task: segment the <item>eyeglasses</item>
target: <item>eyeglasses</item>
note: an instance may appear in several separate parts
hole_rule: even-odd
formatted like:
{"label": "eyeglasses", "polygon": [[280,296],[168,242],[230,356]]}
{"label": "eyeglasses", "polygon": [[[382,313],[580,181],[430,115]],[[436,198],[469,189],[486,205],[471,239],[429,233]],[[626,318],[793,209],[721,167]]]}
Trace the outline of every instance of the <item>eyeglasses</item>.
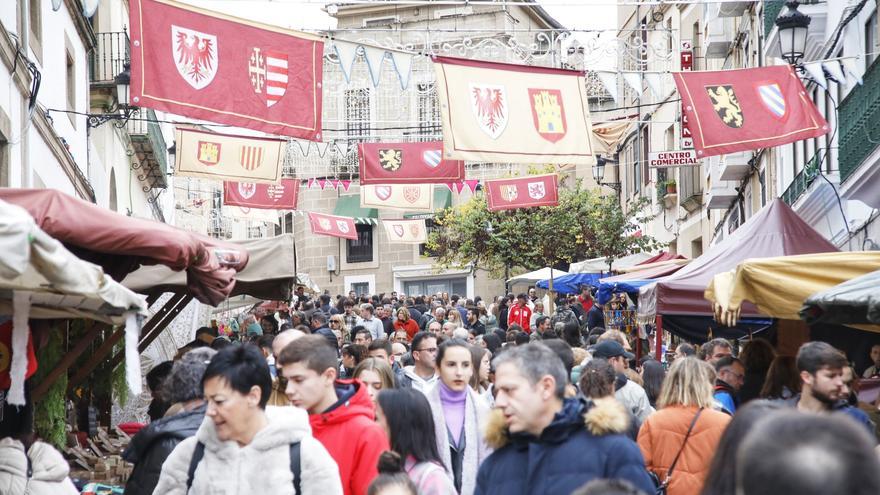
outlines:
{"label": "eyeglasses", "polygon": [[332,325],[333,324],[341,324],[341,322],[336,320],[332,320],[328,323]]}
{"label": "eyeglasses", "polygon": [[439,350],[438,349],[437,347],[431,347],[433,348],[418,349],[415,351],[420,352],[424,352],[435,353]]}

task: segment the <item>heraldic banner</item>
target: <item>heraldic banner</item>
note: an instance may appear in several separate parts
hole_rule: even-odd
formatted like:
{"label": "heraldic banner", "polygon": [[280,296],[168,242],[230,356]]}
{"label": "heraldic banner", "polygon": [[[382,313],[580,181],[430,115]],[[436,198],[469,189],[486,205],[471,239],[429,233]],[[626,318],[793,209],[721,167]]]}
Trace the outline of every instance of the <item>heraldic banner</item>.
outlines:
{"label": "heraldic banner", "polygon": [[280,139],[249,137],[215,133],[178,127],[175,131],[176,149],[175,173],[182,176],[201,177],[218,180],[229,180],[241,182],[277,183],[280,179],[286,142]]}
{"label": "heraldic banner", "polygon": [[224,182],[224,194],[223,201],[224,205],[247,207],[255,209],[286,210],[295,210],[297,207],[300,181],[292,179],[283,179],[277,184],[261,184],[249,182]]}
{"label": "heraldic banner", "polygon": [[402,220],[382,220],[384,226],[390,243],[413,244],[421,244],[427,241],[427,231],[425,219],[404,219]]}
{"label": "heraldic banner", "polygon": [[314,234],[337,237],[354,240],[358,240],[358,236],[353,218],[308,212],[311,229]]}
{"label": "heraldic banner", "polygon": [[256,209],[247,207],[223,205],[221,209],[222,216],[242,220],[246,220],[258,222],[270,223],[276,225],[280,225],[279,212],[262,209]]}
{"label": "heraldic banner", "polygon": [[170,0],[130,0],[131,48],[131,104],[204,120],[315,141],[321,141],[323,42],[315,36],[220,14]]}
{"label": "heraldic banner", "polygon": [[821,136],[828,132],[829,126],[807,95],[803,85],[790,65],[781,65],[744,69],[717,71],[680,72],[673,75],[682,100],[682,106],[689,123],[698,158],[782,145],[805,139]]}
{"label": "heraldic banner", "polygon": [[443,144],[440,140],[430,142],[396,143],[362,143],[358,145],[360,180],[360,184],[404,184],[444,183],[464,180],[465,170],[464,162],[460,160],[444,160],[442,156]]}
{"label": "heraldic banner", "polygon": [[553,206],[558,205],[558,176],[554,174],[547,174],[512,178],[491,180],[485,182],[484,187],[487,192],[488,210],[493,211],[542,206]]}
{"label": "heraldic banner", "polygon": [[397,184],[386,184],[384,185],[362,185],[360,189],[361,206],[367,208],[375,208],[408,211],[433,211],[433,184],[415,184],[411,185]]}
{"label": "heraldic banner", "polygon": [[444,142],[444,158],[461,160],[551,164],[577,164],[592,165],[596,162],[591,142],[591,127],[583,72],[559,69],[485,62],[434,56],[438,93],[440,99]]}

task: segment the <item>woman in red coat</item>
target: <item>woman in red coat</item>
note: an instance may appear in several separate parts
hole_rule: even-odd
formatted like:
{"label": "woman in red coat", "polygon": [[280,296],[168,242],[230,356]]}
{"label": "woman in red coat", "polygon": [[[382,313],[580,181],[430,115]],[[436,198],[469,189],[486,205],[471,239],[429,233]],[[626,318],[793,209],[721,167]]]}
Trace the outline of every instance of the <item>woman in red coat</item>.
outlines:
{"label": "woman in red coat", "polygon": [[406,332],[408,341],[412,341],[413,336],[419,331],[419,327],[416,321],[410,318],[410,314],[407,308],[402,307],[397,310],[397,318],[393,324],[395,331],[402,330]]}

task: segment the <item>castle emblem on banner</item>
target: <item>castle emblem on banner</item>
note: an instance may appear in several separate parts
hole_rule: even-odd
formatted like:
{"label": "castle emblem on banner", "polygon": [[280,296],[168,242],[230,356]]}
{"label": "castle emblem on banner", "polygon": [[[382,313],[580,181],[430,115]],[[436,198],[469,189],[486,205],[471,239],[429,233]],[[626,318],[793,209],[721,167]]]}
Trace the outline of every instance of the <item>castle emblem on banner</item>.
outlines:
{"label": "castle emblem on banner", "polygon": [[259,48],[253,48],[248,61],[248,73],[254,93],[263,97],[267,107],[271,107],[279,101],[285,94],[288,83],[288,59],[287,54],[271,50],[263,51]]}
{"label": "castle emblem on banner", "polygon": [[470,84],[471,100],[471,107],[480,129],[493,139],[497,139],[504,131],[508,122],[509,111],[505,86],[495,85],[480,85]]}
{"label": "castle emblem on banner", "polygon": [[217,40],[216,36],[173,25],[171,29],[173,57],[179,73],[187,83],[197,90],[203,89],[212,82],[216,74],[219,63],[217,52]]}
{"label": "castle emblem on banner", "polygon": [[528,90],[534,125],[539,135],[549,141],[555,143],[564,137],[566,133],[566,121],[561,90],[551,89],[539,89],[529,88]]}
{"label": "castle emblem on banner", "polygon": [[209,166],[216,165],[219,161],[220,158],[221,144],[207,141],[199,141],[197,148],[198,152],[197,157],[198,161]]}
{"label": "castle emblem on banner", "polygon": [[518,195],[518,190],[516,185],[501,185],[500,190],[501,198],[505,201],[511,202],[517,199]]}

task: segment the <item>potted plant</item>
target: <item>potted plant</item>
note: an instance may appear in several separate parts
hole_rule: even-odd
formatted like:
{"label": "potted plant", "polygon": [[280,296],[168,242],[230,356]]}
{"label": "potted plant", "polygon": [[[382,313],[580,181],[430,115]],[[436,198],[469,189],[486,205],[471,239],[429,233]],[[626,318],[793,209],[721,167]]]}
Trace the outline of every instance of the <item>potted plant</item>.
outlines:
{"label": "potted plant", "polygon": [[669,194],[675,194],[677,191],[677,184],[675,180],[669,180],[665,182],[666,188],[666,193]]}

